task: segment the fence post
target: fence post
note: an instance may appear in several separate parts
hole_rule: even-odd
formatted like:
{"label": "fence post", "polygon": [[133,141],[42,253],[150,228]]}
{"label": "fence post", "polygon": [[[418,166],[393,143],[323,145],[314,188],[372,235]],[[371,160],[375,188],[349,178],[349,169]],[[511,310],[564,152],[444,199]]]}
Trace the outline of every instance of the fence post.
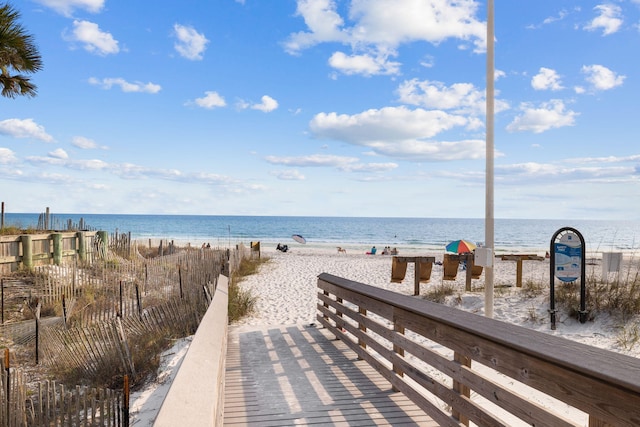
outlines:
{"label": "fence post", "polygon": [[33,256],[32,237],[29,235],[21,235],[22,257],[22,264],[24,268],[30,271],[33,269]]}
{"label": "fence post", "polygon": [[99,237],[98,242],[99,246],[97,247],[99,255],[103,257],[106,256],[108,245],[108,232],[106,231],[99,231],[98,230],[97,235]]}
{"label": "fence post", "polygon": [[10,364],[9,351],[8,347],[5,351],[5,360],[4,360],[6,375],[6,416],[7,426],[11,425],[10,424],[10,407],[11,393],[10,395],[11,388],[10,383],[11,385],[10,376]]}
{"label": "fence post", "polygon": [[53,233],[51,236],[53,243],[53,261],[54,265],[62,265],[62,234],[58,233]]}
{"label": "fence post", "polygon": [[129,383],[129,379],[128,375],[124,375],[123,399],[123,427],[129,427],[129,404],[130,396]]}
{"label": "fence post", "polygon": [[142,313],[143,309],[142,308],[142,304],[139,289],[139,285],[136,283],[135,285],[136,297],[138,309],[138,313],[140,318],[142,318]]}
{"label": "fence post", "polygon": [[39,363],[39,338],[40,320],[40,316],[42,304],[41,300],[40,302],[39,300],[35,311],[35,364],[38,365]]}

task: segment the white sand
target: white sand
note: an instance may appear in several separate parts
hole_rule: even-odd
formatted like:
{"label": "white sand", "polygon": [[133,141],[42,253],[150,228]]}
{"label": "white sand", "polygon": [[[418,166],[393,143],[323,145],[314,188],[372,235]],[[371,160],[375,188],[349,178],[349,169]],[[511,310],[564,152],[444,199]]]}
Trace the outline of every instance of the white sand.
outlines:
{"label": "white sand", "polygon": [[[380,255],[365,255],[363,250],[358,253],[338,253],[336,249],[330,250],[297,246],[288,253],[265,250],[262,255],[270,259],[261,269],[259,274],[247,277],[240,284],[258,297],[255,313],[237,323],[242,327],[304,323],[315,323],[317,296],[317,276],[324,272],[407,295],[414,295],[413,264],[409,263],[404,281],[400,283],[390,283],[392,257]],[[617,340],[624,324],[604,313],[597,313],[595,320],[583,324],[558,312],[556,331],[550,331],[549,304],[549,261],[523,261],[522,281],[545,285],[541,294],[532,297],[521,288],[516,287],[516,261],[503,261],[497,258],[494,265],[494,318],[506,322],[564,337],[590,345],[640,357],[640,343],[630,349],[621,347]],[[472,292],[464,292],[466,271],[459,270],[456,281],[444,281],[445,284],[453,285],[457,291],[447,300],[447,304],[468,311],[483,315],[485,298],[484,285],[484,273],[479,280],[472,280]],[[441,266],[434,264],[430,281],[421,285],[421,295],[443,283]],[[601,278],[601,266],[599,262],[587,266],[586,275]],[[437,262],[442,260],[443,253],[425,253],[420,255],[435,256]],[[620,274],[623,281],[628,271],[623,265]],[[614,280],[617,273],[610,273],[609,280]],[[638,324],[628,322],[627,327]]]}
{"label": "white sand", "polygon": [[[336,248],[313,248],[296,244],[287,254],[269,248],[263,249],[263,256],[269,258],[258,274],[247,277],[241,283],[241,287],[251,290],[258,298],[255,313],[237,323],[241,330],[274,325],[307,324],[316,322],[317,276],[323,272],[408,295],[414,295],[413,267],[410,263],[403,283],[390,283],[392,257],[380,255],[364,255],[365,249],[348,248],[346,254],[337,252]],[[603,313],[598,313],[593,321],[581,324],[575,319],[559,313],[555,332],[550,330],[548,285],[549,281],[549,261],[524,261],[523,266],[523,283],[532,282],[545,285],[542,293],[532,297],[521,288],[516,288],[516,262],[496,259],[494,269],[494,318],[499,320],[640,358],[640,342],[627,348],[618,342],[624,328],[638,328],[638,321],[624,323]],[[172,377],[190,341],[186,339],[178,343],[164,355],[159,381],[131,397],[132,425],[139,426],[151,425],[166,393]],[[480,279],[472,281],[472,292],[464,292],[466,272],[459,271],[456,281],[444,283],[453,284],[457,291],[447,301],[448,305],[479,314],[484,314],[484,273]],[[421,294],[425,294],[429,289],[442,284],[442,267],[434,264],[430,282],[421,284]],[[587,276],[601,277],[601,264],[587,265]],[[575,420],[580,419],[571,409],[555,408],[558,412]],[[443,253],[412,253],[411,256],[435,256],[437,261],[442,261]],[[629,271],[624,265],[620,273],[623,282]],[[627,259],[629,265],[637,265],[637,260]],[[552,406],[556,404],[542,401],[541,405]],[[610,273],[609,279],[614,280],[618,274]]]}

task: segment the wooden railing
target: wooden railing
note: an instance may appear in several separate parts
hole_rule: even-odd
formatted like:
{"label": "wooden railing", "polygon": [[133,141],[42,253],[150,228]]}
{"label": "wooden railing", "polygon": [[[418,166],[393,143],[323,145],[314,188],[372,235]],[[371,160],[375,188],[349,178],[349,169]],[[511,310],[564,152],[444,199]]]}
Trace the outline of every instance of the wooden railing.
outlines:
{"label": "wooden railing", "polygon": [[[512,426],[517,424],[541,426],[565,426],[584,425],[587,419],[590,426],[640,426],[640,360],[495,320],[417,298],[388,291],[328,274],[321,273],[318,280],[318,321],[388,379],[395,389],[404,393],[442,426],[463,426],[471,422],[483,426]],[[559,413],[552,409],[563,403],[571,407]]]}
{"label": "wooden railing", "polygon": [[200,324],[184,359],[154,422],[154,426],[158,427],[189,426],[211,426],[222,425],[224,402],[224,393],[225,363],[227,344],[228,318],[228,278],[222,275],[218,279],[213,300]]}
{"label": "wooden railing", "polygon": [[[61,232],[36,234],[14,235],[0,236],[0,273],[8,273],[24,267],[29,270],[38,265],[47,265],[51,264],[60,265],[63,261],[77,258],[81,261],[91,261],[100,249],[97,245],[99,233],[103,235],[102,241],[107,242],[107,232],[85,231]],[[102,247],[107,243],[101,243]]]}

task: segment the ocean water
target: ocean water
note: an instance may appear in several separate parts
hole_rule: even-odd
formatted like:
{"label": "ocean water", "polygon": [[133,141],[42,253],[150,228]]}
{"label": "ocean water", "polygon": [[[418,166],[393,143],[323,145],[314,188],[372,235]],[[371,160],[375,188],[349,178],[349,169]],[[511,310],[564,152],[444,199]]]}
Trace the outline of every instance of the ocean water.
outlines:
{"label": "ocean water", "polygon": [[[194,246],[209,243],[215,247],[226,247],[240,243],[259,241],[264,245],[288,244],[291,249],[301,245],[290,238],[295,233],[305,237],[307,247],[342,247],[363,250],[374,246],[380,247],[389,246],[412,252],[424,250],[439,251],[451,240],[464,239],[477,243],[484,242],[484,219],[337,217],[249,216],[156,215],[82,214],[52,214],[52,229],[65,229],[68,219],[77,224],[81,218],[90,229],[131,234],[135,240],[161,239],[172,240],[179,244],[190,243]],[[552,235],[562,227],[571,227],[576,229],[584,236],[587,252],[617,252],[634,253],[640,249],[640,222],[634,221],[496,219],[494,224],[495,252],[544,252],[549,248]],[[38,222],[38,213],[5,213],[5,224],[23,227],[36,226]]]}

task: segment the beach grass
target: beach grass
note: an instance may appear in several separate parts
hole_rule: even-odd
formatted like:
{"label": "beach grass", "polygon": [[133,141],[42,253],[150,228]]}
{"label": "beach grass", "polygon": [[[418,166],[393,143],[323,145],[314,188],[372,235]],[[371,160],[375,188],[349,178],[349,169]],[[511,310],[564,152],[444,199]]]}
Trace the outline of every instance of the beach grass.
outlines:
{"label": "beach grass", "polygon": [[250,314],[254,311],[257,299],[257,296],[253,295],[252,290],[241,288],[240,283],[248,276],[259,273],[260,266],[270,261],[266,256],[259,258],[246,258],[241,261],[237,270],[233,272],[229,286],[229,303],[228,310],[229,322],[234,322]]}
{"label": "beach grass", "polygon": [[26,234],[35,234],[39,232],[36,228],[32,227],[24,228],[20,228],[22,227],[14,225],[5,226],[0,229],[0,235],[17,235],[15,236]]}

